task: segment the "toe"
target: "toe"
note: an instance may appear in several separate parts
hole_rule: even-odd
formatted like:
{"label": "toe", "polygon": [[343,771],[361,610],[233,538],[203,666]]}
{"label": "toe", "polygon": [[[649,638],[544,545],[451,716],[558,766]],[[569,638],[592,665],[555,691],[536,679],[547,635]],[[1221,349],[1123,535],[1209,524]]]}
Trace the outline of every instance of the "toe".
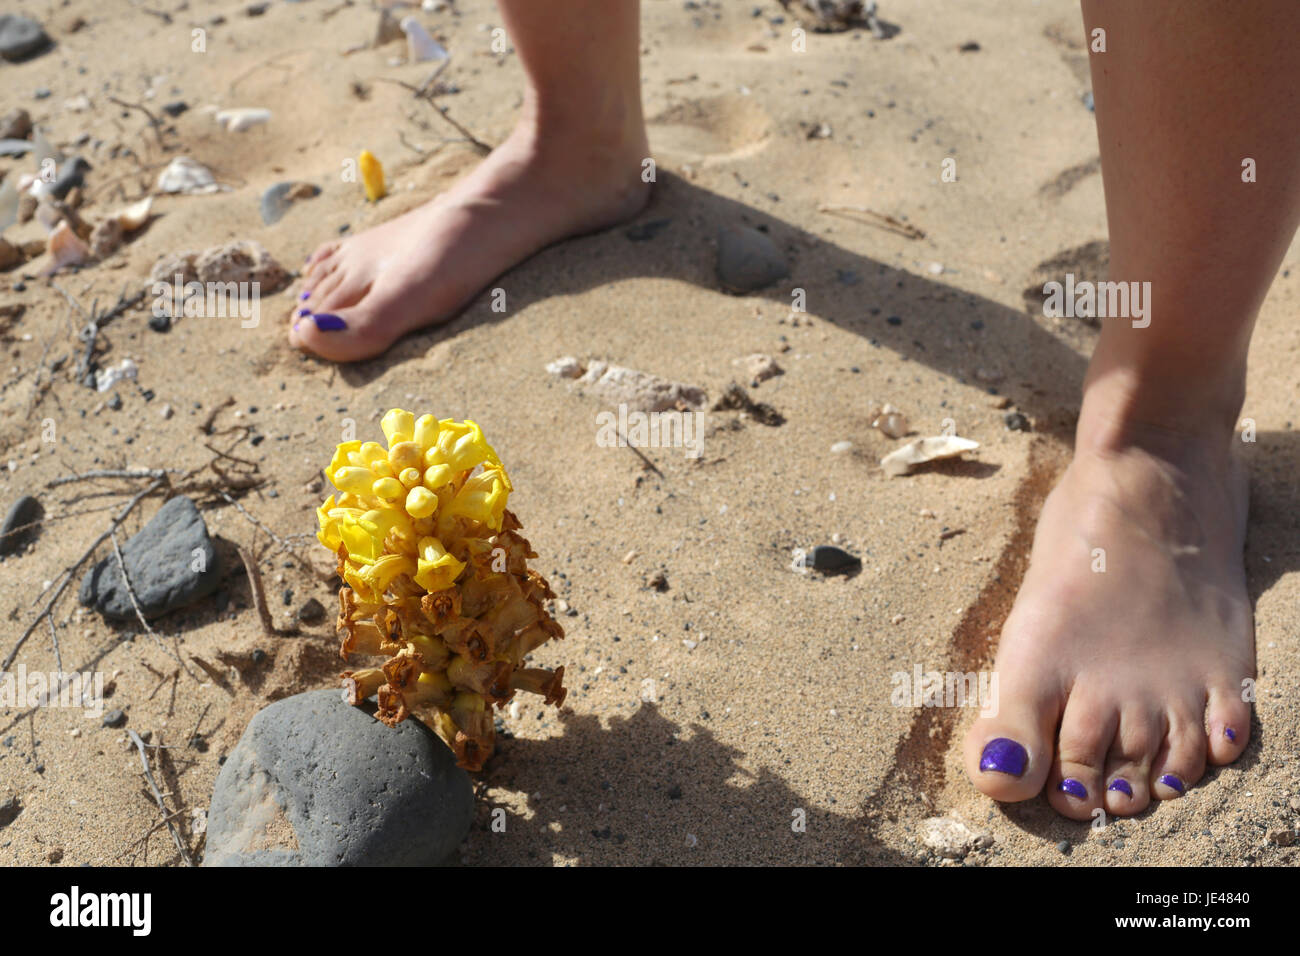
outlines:
{"label": "toe", "polygon": [[1104,764],[1119,723],[1118,711],[1113,705],[1090,696],[1086,691],[1076,689],[1067,701],[1058,736],[1057,753],[1048,782],[1048,802],[1062,815],[1078,820],[1089,820],[1104,801]]}
{"label": "toe", "polygon": [[1165,743],[1153,764],[1150,788],[1155,799],[1175,799],[1184,795],[1188,789],[1198,781],[1204,772],[1206,757],[1206,737],[1203,714],[1199,714],[1190,708],[1171,710],[1167,716],[1168,726]]}
{"label": "toe", "polygon": [[1002,704],[995,715],[979,717],[967,735],[964,748],[964,762],[968,775],[976,787],[996,801],[1015,801],[1029,799],[1040,792],[1051,768],[1052,752],[1051,735],[1060,711],[1059,701],[1046,695],[1024,695],[1002,693]]}
{"label": "toe", "polygon": [[350,271],[339,269],[331,274],[331,279],[305,303],[314,312],[320,311],[334,313],[354,307],[368,294],[371,284],[367,279]]}
{"label": "toe", "polygon": [[1151,764],[1161,741],[1164,720],[1157,712],[1143,709],[1129,709],[1121,712],[1119,727],[1107,759],[1104,777],[1105,787],[1104,806],[1109,815],[1124,816],[1139,813],[1149,805],[1150,795]]}
{"label": "toe", "polygon": [[318,247],[307,259],[302,271],[303,276],[315,277],[316,273],[323,269],[343,244],[341,240],[333,240]]}
{"label": "toe", "polygon": [[1228,684],[1220,688],[1211,688],[1207,710],[1208,746],[1208,761],[1216,765],[1223,765],[1235,761],[1245,749],[1249,739],[1251,712],[1249,703],[1242,699],[1243,692],[1238,688]]}

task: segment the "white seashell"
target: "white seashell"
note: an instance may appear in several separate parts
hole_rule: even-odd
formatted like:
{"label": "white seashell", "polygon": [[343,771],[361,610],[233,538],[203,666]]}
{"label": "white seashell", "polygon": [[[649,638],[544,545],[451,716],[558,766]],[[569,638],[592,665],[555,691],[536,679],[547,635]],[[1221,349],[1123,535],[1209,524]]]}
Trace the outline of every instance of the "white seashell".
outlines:
{"label": "white seashell", "polygon": [[234,108],[236,109],[220,110],[215,115],[216,121],[223,126],[227,132],[241,132],[269,121],[271,117],[271,111],[263,108]]}
{"label": "white seashell", "polygon": [[217,185],[210,170],[188,157],[180,156],[173,160],[160,174],[157,185],[158,190],[163,193],[180,193],[190,195],[214,193],[222,187]]}
{"label": "white seashell", "polygon": [[116,218],[123,231],[129,233],[137,230],[147,223],[150,217],[153,197],[149,196],[127,207],[116,214]]}
{"label": "white seashell", "polygon": [[438,43],[413,16],[407,16],[401,20],[400,25],[407,38],[408,54],[410,62],[423,62],[433,60],[447,60],[450,55],[447,50]]}
{"label": "white seashell", "polygon": [[50,274],[62,268],[85,261],[90,255],[89,247],[73,231],[66,221],[60,221],[47,241],[47,249],[52,261],[45,271]]}
{"label": "white seashell", "polygon": [[965,452],[979,448],[979,443],[972,440],[955,436],[944,435],[917,439],[898,449],[881,459],[881,464],[886,473],[891,476],[899,476],[908,474],[914,466],[930,461],[955,457]]}

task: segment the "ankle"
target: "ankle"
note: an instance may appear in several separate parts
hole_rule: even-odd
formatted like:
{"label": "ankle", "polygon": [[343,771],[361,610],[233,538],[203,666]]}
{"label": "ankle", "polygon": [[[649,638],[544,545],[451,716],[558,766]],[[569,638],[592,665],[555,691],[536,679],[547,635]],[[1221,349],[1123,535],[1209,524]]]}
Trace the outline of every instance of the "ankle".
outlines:
{"label": "ankle", "polygon": [[1099,367],[1095,359],[1086,377],[1082,407],[1076,434],[1076,450],[1110,454],[1136,446],[1163,456],[1181,456],[1189,452],[1222,453],[1234,435],[1244,395],[1244,375],[1230,375],[1220,381],[1163,375],[1147,375],[1131,367]]}

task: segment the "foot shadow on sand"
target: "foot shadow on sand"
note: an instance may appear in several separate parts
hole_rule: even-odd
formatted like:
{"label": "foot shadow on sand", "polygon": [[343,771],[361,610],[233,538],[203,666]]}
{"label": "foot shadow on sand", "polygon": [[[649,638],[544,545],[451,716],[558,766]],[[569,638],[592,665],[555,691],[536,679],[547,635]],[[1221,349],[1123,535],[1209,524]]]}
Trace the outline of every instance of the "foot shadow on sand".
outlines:
{"label": "foot shadow on sand", "polygon": [[[827,807],[836,795],[813,793],[817,785],[811,780],[802,795],[766,766],[753,771],[742,766],[744,752],[721,741],[710,727],[711,718],[675,724],[655,704],[642,702],[629,716],[609,716],[605,727],[597,716],[566,712],[559,718],[563,733],[543,740],[502,739],[484,777],[494,787],[525,790],[528,815],[506,812],[504,833],[492,828],[501,815],[485,793],[468,844],[475,862],[500,865],[549,864],[553,858],[588,865],[708,865],[913,864],[912,860],[874,839],[859,813]],[[796,832],[793,825],[800,818],[807,820],[805,832]]]}
{"label": "foot shadow on sand", "polygon": [[[903,361],[915,361],[951,377],[1005,395],[1030,416],[1055,421],[1062,406],[1076,406],[1086,363],[1081,353],[1038,323],[1028,313],[857,254],[752,206],[715,194],[673,175],[661,174],[650,203],[635,222],[546,248],[492,284],[505,290],[509,311],[492,313],[490,293],[483,292],[452,322],[407,336],[379,359],[340,367],[340,375],[355,388],[370,382],[398,363],[418,359],[433,346],[473,326],[508,318],[548,294],[568,295],[633,278],[673,279],[719,292],[719,310],[735,306],[720,288],[715,272],[717,234],[720,227],[746,225],[766,233],[787,256],[791,275],[757,294],[788,312],[793,288],[804,289],[809,314],[866,338],[874,346],[891,350]],[[838,233],[859,234],[874,227],[828,214],[825,219]],[[667,220],[649,239],[635,241],[627,236],[634,226]],[[928,240],[915,240],[909,258],[928,261],[936,254]],[[621,320],[645,323],[647,336],[658,335],[654,314],[648,311]],[[673,378],[672,364],[645,370]],[[539,356],[538,382],[544,374],[539,364],[556,356]]]}

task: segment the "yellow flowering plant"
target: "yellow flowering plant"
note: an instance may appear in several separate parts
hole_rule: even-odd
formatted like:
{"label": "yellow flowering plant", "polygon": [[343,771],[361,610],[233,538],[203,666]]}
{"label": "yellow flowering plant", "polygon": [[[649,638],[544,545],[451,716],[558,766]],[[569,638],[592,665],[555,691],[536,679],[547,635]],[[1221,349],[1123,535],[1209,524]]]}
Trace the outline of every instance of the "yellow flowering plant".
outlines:
{"label": "yellow flowering plant", "polygon": [[506,507],[512,484],[503,465],[477,424],[392,409],[380,421],[387,443],[352,441],[339,443],[325,475],[339,494],[329,496],[317,511],[320,542],[337,556],[341,580],[338,626],[343,635],[341,654],[346,661],[354,654],[387,658],[382,664],[342,674],[346,697],[354,706],[377,694],[379,719],[392,727],[420,709],[432,711],[432,721],[467,770],[480,769],[495,747],[492,708],[504,706],[518,690],[534,693],[558,707],[564,699],[563,666],[553,671],[523,665],[531,651],[564,631],[545,610],[544,602],[554,596],[544,578],[526,565],[536,554],[519,532],[521,524]]}

